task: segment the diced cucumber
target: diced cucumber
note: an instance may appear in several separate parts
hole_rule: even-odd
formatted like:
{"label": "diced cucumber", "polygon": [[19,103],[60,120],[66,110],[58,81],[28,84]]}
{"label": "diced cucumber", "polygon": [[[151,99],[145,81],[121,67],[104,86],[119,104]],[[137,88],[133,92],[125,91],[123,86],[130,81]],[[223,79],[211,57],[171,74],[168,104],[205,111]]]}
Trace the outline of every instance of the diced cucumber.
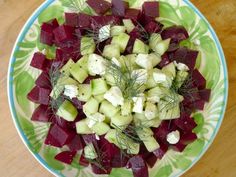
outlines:
{"label": "diced cucumber", "polygon": [[105,134],[110,130],[110,126],[103,122],[99,122],[97,123],[91,128],[96,134],[100,136]]}
{"label": "diced cucumber", "polygon": [[140,150],[140,144],[136,143],[133,141],[127,141],[129,149],[128,147],[127,149],[127,153],[130,154],[138,154]]}
{"label": "diced cucumber", "polygon": [[94,96],[94,97],[100,104],[104,99],[104,94],[102,94]]}
{"label": "diced cucumber", "polygon": [[73,60],[71,59],[69,60],[68,60],[66,64],[60,69],[60,72],[64,75],[68,76],[70,74],[70,70],[74,65],[75,64]]}
{"label": "diced cucumber", "polygon": [[133,119],[132,115],[124,116],[121,115],[121,113],[117,113],[115,116],[111,117],[111,125],[115,127],[115,128],[118,127],[118,128],[123,130],[124,129],[131,123]]}
{"label": "diced cucumber", "polygon": [[145,113],[135,113],[133,116],[134,120],[139,119],[137,120],[146,121],[147,119],[144,114]]}
{"label": "diced cucumber", "polygon": [[118,107],[114,107],[112,104],[105,100],[103,101],[102,102],[100,106],[99,112],[103,113],[105,116],[110,118],[114,116],[119,110],[119,109]]}
{"label": "diced cucumber", "polygon": [[91,97],[83,106],[83,111],[87,117],[88,116],[91,115],[97,112],[98,112],[99,103],[98,102],[96,99]]}
{"label": "diced cucumber", "polygon": [[73,79],[67,76],[62,76],[64,77],[59,78],[56,85],[53,88],[50,94],[50,97],[54,98],[52,99],[57,99],[62,92],[63,92],[65,85],[73,85],[77,86],[78,83]]}
{"label": "diced cucumber", "polygon": [[179,103],[170,103],[169,101],[165,101],[161,100],[158,105],[159,111],[159,118],[162,120],[168,120],[175,119],[180,117],[180,110]]}
{"label": "diced cucumber", "polygon": [[142,139],[142,141],[147,140],[145,139],[153,135],[154,134],[152,130],[148,127],[144,127],[143,125],[139,125],[135,128],[137,129],[135,130],[137,134],[141,141]]}
{"label": "diced cucumber", "polygon": [[78,111],[77,110],[71,102],[67,100],[65,100],[59,107],[59,109],[57,111],[56,115],[57,115],[68,121],[74,121],[77,115],[78,115]]}
{"label": "diced cucumber", "polygon": [[130,115],[132,111],[132,102],[130,100],[126,100],[122,106],[121,107],[121,115],[124,116]]}
{"label": "diced cucumber", "polygon": [[89,84],[81,84],[79,85],[78,86],[78,97],[77,95],[78,100],[85,102],[88,101],[92,94],[91,87],[91,85]]}
{"label": "diced cucumber", "polygon": [[153,77],[153,70],[149,70],[148,73],[148,78],[146,84],[146,88],[149,89],[156,87],[158,85],[155,81]]}
{"label": "diced cucumber", "polygon": [[146,118],[149,120],[151,120],[157,117],[158,115],[158,109],[156,105],[150,102],[146,102],[146,105],[144,113]]}
{"label": "diced cucumber", "polygon": [[120,105],[123,105],[124,103],[124,99],[122,93],[122,92],[119,87],[115,86],[111,87],[104,95],[104,98],[108,101],[114,106],[116,107]]}
{"label": "diced cucumber", "polygon": [[116,36],[122,33],[125,33],[125,29],[126,30],[125,26],[112,26],[111,29],[111,36]]}
{"label": "diced cucumber", "polygon": [[92,94],[95,95],[99,95],[105,93],[108,89],[107,83],[106,83],[104,79],[100,78],[99,79],[95,79],[91,81]]}
{"label": "diced cucumber", "polygon": [[110,25],[106,25],[100,28],[99,30],[98,39],[99,37],[99,42],[102,42],[110,38],[111,34],[111,25],[109,24]]}
{"label": "diced cucumber", "polygon": [[103,50],[103,56],[109,59],[112,59],[113,57],[118,58],[120,57],[120,46],[116,44],[109,44],[111,45],[106,45]]}
{"label": "diced cucumber", "polygon": [[84,147],[84,154],[85,158],[90,159],[96,159],[98,157],[95,149],[92,143],[89,144]]}
{"label": "diced cucumber", "polygon": [[162,85],[163,87],[170,88],[172,84],[172,79],[173,79],[171,75],[168,73],[164,73],[163,71],[156,69],[153,73],[153,77],[156,83]]}
{"label": "diced cucumber", "polygon": [[113,75],[109,73],[107,73],[103,76],[105,79],[107,84],[111,86],[117,85],[114,83],[116,83],[115,79]]}
{"label": "diced cucumber", "polygon": [[142,40],[136,39],[133,47],[133,53],[138,54],[148,54],[149,52],[149,46],[148,46],[141,41]]}
{"label": "diced cucumber", "polygon": [[92,128],[96,123],[103,122],[105,120],[105,116],[102,114],[98,112],[95,113],[90,115],[89,114],[86,120],[87,123],[89,128]]}
{"label": "diced cucumber", "polygon": [[64,88],[63,96],[64,95],[70,98],[70,99],[74,98],[78,96],[78,86],[72,85],[65,85]]}
{"label": "diced cucumber", "polygon": [[111,129],[106,133],[105,138],[108,142],[112,143],[119,147],[117,140],[117,131],[115,129]]}
{"label": "diced cucumber", "polygon": [[162,68],[162,71],[166,74],[168,75],[169,74],[173,80],[176,76],[176,68],[173,62],[170,63]]}
{"label": "diced cucumber", "polygon": [[134,118],[134,122],[136,126],[150,127],[154,127],[156,128],[161,124],[161,120],[158,118],[157,118],[150,120],[147,119],[144,114],[141,114],[137,113],[133,116]]}
{"label": "diced cucumber", "polygon": [[137,69],[140,67],[136,64],[136,60],[135,62],[137,55],[138,54],[129,54],[125,56],[127,60],[126,59],[127,63],[126,61],[127,65],[128,66],[132,69]]}
{"label": "diced cucumber", "polygon": [[88,70],[90,75],[101,75],[105,74],[107,63],[107,62],[102,56],[95,54],[91,54],[89,55],[88,64]]}
{"label": "diced cucumber", "polygon": [[155,128],[159,127],[160,123],[161,125],[161,120],[158,118],[160,117],[144,122],[144,126],[145,125],[148,127],[155,127]]}
{"label": "diced cucumber", "polygon": [[153,136],[151,136],[147,137],[144,141],[143,139],[143,142],[145,146],[149,152],[152,152],[158,149],[160,146],[156,140]]}
{"label": "diced cucumber", "polygon": [[129,35],[125,33],[122,33],[118,35],[113,37],[111,43],[112,44],[116,44],[120,47],[120,51],[123,52],[125,51],[127,45],[130,38],[130,37]]}
{"label": "diced cucumber", "polygon": [[160,41],[162,41],[161,35],[157,33],[152,33],[149,39],[149,45],[151,49],[155,51],[155,48]]}
{"label": "diced cucumber", "polygon": [[95,49],[96,46],[94,41],[93,38],[89,37],[82,37],[81,40],[81,45],[80,47],[81,55],[85,55],[94,53]]}
{"label": "diced cucumber", "polygon": [[78,69],[75,68],[71,69],[70,74],[71,72],[71,74],[79,83],[83,83],[88,76],[88,75],[87,71],[82,68]]}
{"label": "diced cucumber", "polygon": [[89,128],[87,123],[86,120],[87,119],[83,119],[77,122],[76,123],[76,132],[79,134],[92,134],[93,133],[91,129]]}
{"label": "diced cucumber", "polygon": [[158,87],[155,87],[149,90],[147,94],[147,100],[150,102],[155,103],[159,102],[161,98],[167,95],[168,95],[168,93],[167,89],[166,89],[162,87],[156,86]]}
{"label": "diced cucumber", "polygon": [[133,20],[127,19],[123,19],[123,23],[125,27],[127,32],[130,33],[135,27],[135,26],[132,21]]}
{"label": "diced cucumber", "polygon": [[176,77],[174,82],[175,82],[177,88],[180,88],[187,78],[189,74],[188,73],[187,71],[177,71]]}
{"label": "diced cucumber", "polygon": [[157,44],[154,48],[153,50],[159,55],[161,56],[168,50],[170,42],[170,39],[165,39],[167,40],[163,40],[157,43]]}
{"label": "diced cucumber", "polygon": [[88,71],[88,59],[89,55],[85,55],[79,59],[76,63],[77,64],[74,64],[78,66],[73,66],[72,69],[74,67],[78,69],[78,68],[82,68],[87,71]]}
{"label": "diced cucumber", "polygon": [[152,64],[153,66],[152,61],[151,59],[150,59],[148,54],[138,54],[138,57],[137,55],[135,62],[136,60],[136,64],[145,69],[149,69],[148,70],[152,69]]}
{"label": "diced cucumber", "polygon": [[150,53],[148,58],[150,58],[148,59],[152,61],[152,66],[154,67],[159,64],[161,60],[161,56],[158,55],[154,53]]}

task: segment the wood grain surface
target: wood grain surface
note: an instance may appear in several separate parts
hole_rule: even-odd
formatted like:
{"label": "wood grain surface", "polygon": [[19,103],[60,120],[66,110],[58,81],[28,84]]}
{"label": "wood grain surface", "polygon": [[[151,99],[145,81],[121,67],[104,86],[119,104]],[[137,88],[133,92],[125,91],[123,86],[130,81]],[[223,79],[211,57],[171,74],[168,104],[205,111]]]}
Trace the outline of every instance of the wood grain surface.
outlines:
{"label": "wood grain surface", "polygon": [[[210,22],[218,35],[223,47],[228,65],[229,77],[229,97],[227,111],[223,123],[217,136],[210,148],[200,161],[192,168],[182,176],[187,177],[236,177],[236,0],[192,0],[192,1],[206,17]],[[8,105],[6,79],[7,70],[10,54],[18,34],[26,21],[32,13],[44,0],[0,0],[0,85],[0,168],[0,177],[48,177],[53,176],[38,163],[25,147],[16,131],[11,118]]]}

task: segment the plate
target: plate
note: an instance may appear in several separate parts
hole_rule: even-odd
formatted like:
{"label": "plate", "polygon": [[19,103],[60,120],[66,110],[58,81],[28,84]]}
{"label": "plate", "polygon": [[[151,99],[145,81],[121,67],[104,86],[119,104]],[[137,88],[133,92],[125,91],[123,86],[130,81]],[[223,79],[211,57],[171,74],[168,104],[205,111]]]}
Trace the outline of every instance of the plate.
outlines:
{"label": "plate", "polygon": [[[176,25],[182,25],[187,29],[190,34],[190,38],[184,44],[190,48],[195,49],[200,51],[200,55],[197,60],[197,67],[205,77],[207,81],[207,87],[212,89],[211,101],[205,105],[204,111],[198,112],[193,115],[198,125],[197,130],[198,139],[190,145],[181,153],[169,150],[162,160],[158,161],[153,168],[149,171],[150,177],[169,177],[180,176],[194,165],[208,149],[215,137],[219,129],[223,119],[227,101],[228,91],[228,79],[226,63],[222,48],[218,39],[213,29],[206,19],[192,3],[187,0],[160,0],[160,21],[167,26]],[[26,96],[33,86],[36,79],[40,72],[30,66],[30,62],[34,52],[39,50],[43,50],[44,46],[39,43],[40,24],[53,18],[57,18],[59,22],[63,22],[63,16],[64,12],[74,10],[70,4],[70,0],[47,0],[36,10],[23,27],[17,39],[10,59],[8,77],[8,93],[9,103],[13,120],[17,130],[21,138],[26,146],[35,158],[49,171],[56,176],[65,176],[74,177],[78,176],[85,177],[90,177],[94,176],[90,168],[82,168],[76,162],[71,165],[66,165],[59,162],[54,159],[55,155],[60,152],[60,149],[46,146],[43,144],[49,125],[47,125],[30,121],[33,110],[38,106],[27,100]],[[125,169],[114,169],[109,177],[132,177],[132,171]],[[90,13],[89,9],[86,5],[85,0],[78,0],[77,6],[82,12]],[[129,0],[130,6],[134,8],[140,8],[144,0]]]}

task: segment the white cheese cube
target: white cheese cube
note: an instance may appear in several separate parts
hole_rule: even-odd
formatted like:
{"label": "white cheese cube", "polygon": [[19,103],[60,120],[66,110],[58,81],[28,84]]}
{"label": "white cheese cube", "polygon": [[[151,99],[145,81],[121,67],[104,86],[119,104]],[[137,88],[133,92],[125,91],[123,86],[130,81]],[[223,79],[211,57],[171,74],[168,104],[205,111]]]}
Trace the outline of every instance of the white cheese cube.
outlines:
{"label": "white cheese cube", "polygon": [[177,144],[179,142],[180,138],[180,132],[177,130],[175,131],[170,132],[167,136],[167,141],[171,144]]}
{"label": "white cheese cube", "polygon": [[97,75],[101,75],[105,74],[107,64],[105,59],[99,55],[95,54],[91,54],[89,55],[88,64],[88,70],[90,74],[94,75],[99,74]]}
{"label": "white cheese cube", "polygon": [[65,85],[64,93],[62,93],[66,96],[67,96],[71,99],[77,96],[78,94],[78,87],[74,85]]}
{"label": "white cheese cube", "polygon": [[109,90],[104,94],[104,98],[108,101],[114,106],[117,107],[119,105],[123,105],[124,103],[124,99],[121,91],[119,87],[115,86],[114,86],[109,89],[111,90]]}

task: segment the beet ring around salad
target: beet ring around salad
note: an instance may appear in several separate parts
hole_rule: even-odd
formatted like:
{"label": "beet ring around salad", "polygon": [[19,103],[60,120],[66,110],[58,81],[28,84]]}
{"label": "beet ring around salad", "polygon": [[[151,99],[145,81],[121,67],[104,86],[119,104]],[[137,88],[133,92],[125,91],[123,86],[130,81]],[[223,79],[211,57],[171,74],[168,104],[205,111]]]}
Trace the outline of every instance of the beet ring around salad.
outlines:
{"label": "beet ring around salad", "polygon": [[135,177],[148,177],[148,168],[152,168],[158,160],[162,159],[166,152],[171,149],[182,152],[188,144],[197,139],[195,131],[196,123],[191,116],[195,111],[204,109],[204,104],[209,101],[211,90],[206,88],[206,80],[195,66],[199,52],[184,47],[180,44],[190,36],[183,26],[172,26],[167,28],[158,21],[159,13],[159,3],[155,1],[144,2],[141,10],[129,8],[128,3],[120,0],[112,0],[112,3],[102,0],[87,0],[87,4],[97,15],[92,16],[84,13],[65,13],[65,23],[60,25],[56,19],[43,23],[41,27],[40,39],[41,43],[52,47],[54,51],[35,52],[30,65],[42,71],[35,83],[35,87],[28,93],[28,100],[40,105],[34,111],[31,120],[51,124],[44,144],[60,148],[68,149],[56,155],[55,159],[70,165],[77,153],[80,157],[79,164],[83,166],[90,166],[95,174],[109,174],[113,168],[130,167]]}

